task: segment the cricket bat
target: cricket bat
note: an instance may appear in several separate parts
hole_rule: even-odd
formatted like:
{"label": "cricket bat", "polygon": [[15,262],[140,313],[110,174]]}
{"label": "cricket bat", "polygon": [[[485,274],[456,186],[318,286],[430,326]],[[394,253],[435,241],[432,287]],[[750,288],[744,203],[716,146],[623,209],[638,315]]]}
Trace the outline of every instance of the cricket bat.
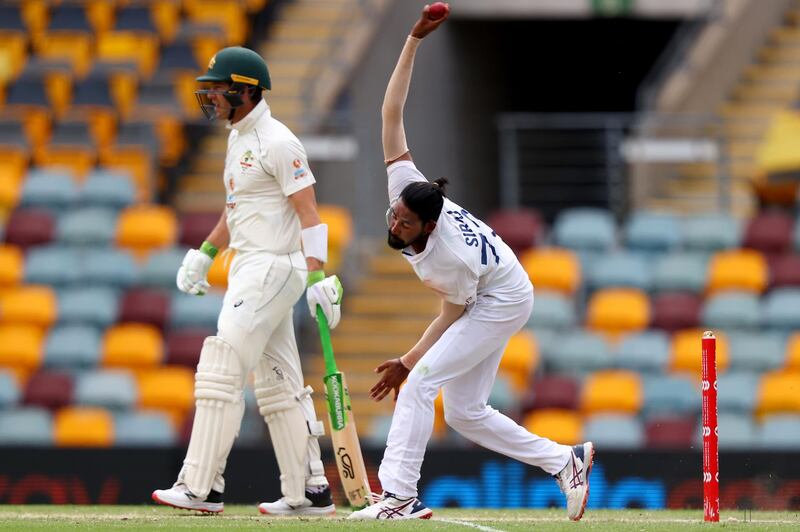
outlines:
{"label": "cricket bat", "polygon": [[328,323],[322,309],[318,306],[316,312],[325,366],[324,381],[333,448],[339,474],[345,494],[352,507],[359,509],[371,504],[371,492],[352,412],[348,389],[344,375],[337,369],[333,351]]}

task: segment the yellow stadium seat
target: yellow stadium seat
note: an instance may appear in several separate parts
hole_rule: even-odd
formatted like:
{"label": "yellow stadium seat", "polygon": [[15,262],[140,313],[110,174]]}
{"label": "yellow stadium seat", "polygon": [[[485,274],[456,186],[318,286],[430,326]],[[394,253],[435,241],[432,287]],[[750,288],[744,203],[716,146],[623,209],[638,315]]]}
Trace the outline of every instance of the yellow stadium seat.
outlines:
{"label": "yellow stadium seat", "polygon": [[100,34],[110,30],[113,24],[114,18],[114,3],[107,0],[84,0],[87,18],[95,33]]}
{"label": "yellow stadium seat", "polygon": [[180,105],[181,111],[186,117],[195,118],[202,118],[202,113],[197,101],[194,91],[199,88],[195,73],[180,73],[175,76],[175,96]]}
{"label": "yellow stadium seat", "polygon": [[47,74],[45,81],[45,87],[48,99],[51,105],[52,110],[56,116],[62,117],[69,106],[72,98],[72,80],[69,73],[58,71]]}
{"label": "yellow stadium seat", "polygon": [[766,373],[762,376],[758,391],[756,406],[756,415],[761,416],[779,413],[787,413],[800,414],[800,372],[778,371]]}
{"label": "yellow stadium seat", "polygon": [[135,64],[139,73],[146,77],[151,76],[158,62],[158,36],[129,31],[110,31],[97,37],[97,54],[98,60],[114,63],[130,63]]}
{"label": "yellow stadium seat", "polygon": [[80,179],[86,176],[95,166],[97,159],[97,155],[93,147],[85,145],[49,145],[43,147],[35,152],[34,157],[34,161],[36,165],[42,168],[59,168],[66,169],[75,176]]}
{"label": "yellow stadium seat", "polygon": [[0,208],[4,213],[8,213],[17,205],[21,191],[21,186],[26,166],[27,154],[20,150],[13,150],[0,148]]}
{"label": "yellow stadium seat", "polygon": [[434,402],[434,419],[433,436],[437,438],[442,438],[446,436],[448,429],[445,419],[444,412],[444,403],[442,390],[440,390]]}
{"label": "yellow stadium seat", "polygon": [[187,141],[184,129],[183,121],[174,116],[163,115],[155,120],[155,130],[158,138],[159,150],[159,158],[161,163],[166,166],[174,166],[179,161],[187,147]]}
{"label": "yellow stadium seat", "polygon": [[650,305],[646,293],[637,289],[606,289],[595,292],[589,300],[587,314],[587,325],[592,329],[614,335],[645,329],[648,325],[650,320]]}
{"label": "yellow stadium seat", "polygon": [[155,187],[154,162],[151,154],[144,148],[132,146],[113,146],[102,151],[100,155],[100,164],[109,170],[120,170],[132,176],[137,192],[137,201],[151,201]]}
{"label": "yellow stadium seat", "polygon": [[8,324],[2,323],[0,327],[0,366],[15,368],[20,368],[27,373],[41,366],[43,355],[43,346],[44,334],[41,327],[33,325]]}
{"label": "yellow stadium seat", "polygon": [[144,372],[138,375],[139,401],[139,407],[143,409],[156,409],[164,412],[170,416],[176,427],[181,425],[186,414],[194,406],[194,372],[188,368],[176,366],[168,366]]}
{"label": "yellow stadium seat", "polygon": [[709,264],[707,280],[707,294],[723,290],[737,290],[762,293],[768,284],[768,267],[764,256],[758,251],[746,249],[720,252],[714,255]]}
{"label": "yellow stadium seat", "polygon": [[[0,244],[0,288],[4,289],[15,286],[20,283],[23,277],[24,269],[24,258],[20,249],[14,245],[8,244]],[[3,181],[2,176],[0,176],[0,185]]]}
{"label": "yellow stadium seat", "polygon": [[225,32],[228,45],[242,44],[247,38],[248,28],[247,20],[245,11],[239,3],[226,0],[186,0],[184,5],[188,17],[191,21],[203,23],[215,23],[220,24]]}
{"label": "yellow stadium seat", "polygon": [[69,62],[76,75],[81,77],[87,73],[91,64],[92,54],[92,36],[88,34],[57,31],[59,32],[49,32],[38,38],[34,38],[34,49],[41,58],[53,60],[63,60]]}
{"label": "yellow stadium seat", "polygon": [[326,204],[320,204],[318,207],[318,212],[322,222],[328,225],[328,261],[325,267],[326,271],[334,272],[338,271],[341,265],[345,249],[351,241],[353,236],[352,219],[350,212],[346,208],[334,205]]}
{"label": "yellow stadium seat", "polygon": [[116,240],[118,245],[130,249],[134,252],[143,253],[153,249],[166,247],[174,243],[177,233],[177,221],[174,211],[169,207],[157,205],[139,205],[126,208],[120,215],[118,222]]}
{"label": "yellow stadium seat", "polygon": [[583,425],[581,416],[575,411],[559,409],[541,409],[530,412],[523,421],[523,426],[529,431],[539,436],[548,438],[561,444],[568,445],[574,445],[580,443],[582,440]]}
{"label": "yellow stadium seat", "polygon": [[789,339],[786,346],[786,359],[785,367],[790,370],[800,371],[800,333],[794,333]]}
{"label": "yellow stadium seat", "polygon": [[539,359],[538,345],[535,337],[532,332],[526,330],[522,330],[510,338],[500,362],[499,370],[508,377],[516,391],[521,393],[528,388],[529,378],[538,365]]}
{"label": "yellow stadium seat", "polygon": [[[44,145],[50,137],[50,112],[49,108],[29,105],[12,105],[6,107],[3,111],[5,117],[22,121],[26,137],[34,151]],[[28,155],[25,155],[25,160],[22,162],[24,169],[27,169]],[[0,164],[6,159],[5,153],[3,155]]]}
{"label": "yellow stadium seat", "polygon": [[180,26],[180,15],[178,3],[169,1],[156,1],[151,4],[150,8],[152,21],[156,27],[162,42],[171,43],[174,39],[177,31]]}
{"label": "yellow stadium seat", "polygon": [[[703,329],[692,328],[678,331],[672,336],[671,345],[671,365],[672,371],[687,372],[700,379],[702,370],[702,346],[701,342]],[[716,331],[716,357],[718,372],[722,372],[729,366],[729,350],[726,335]]]}
{"label": "yellow stadium seat", "polygon": [[0,86],[17,77],[26,61],[27,47],[27,39],[24,34],[14,33],[4,33],[0,35]]}
{"label": "yellow stadium seat", "polygon": [[106,367],[120,367],[136,369],[150,368],[160,364],[163,358],[163,339],[158,329],[153,325],[134,323],[130,323],[113,326],[106,330],[102,347],[102,365]]}
{"label": "yellow stadium seat", "polygon": [[591,374],[584,383],[581,399],[581,409],[585,415],[606,412],[637,414],[641,407],[643,400],[643,392],[641,380],[637,373],[624,370],[605,370]]}
{"label": "yellow stadium seat", "polygon": [[28,285],[22,285],[5,292],[0,300],[0,321],[9,324],[27,324],[37,326],[43,329],[48,327],[54,323],[57,317],[57,299],[54,291],[50,286]]}
{"label": "yellow stadium seat", "polygon": [[136,75],[124,70],[111,74],[110,84],[111,96],[114,102],[116,109],[122,118],[129,118],[133,109],[136,100],[138,88]]}
{"label": "yellow stadium seat", "polygon": [[228,248],[220,251],[212,263],[207,276],[208,281],[213,289],[226,289],[228,285],[228,274],[235,254],[235,250]]}
{"label": "yellow stadium seat", "polygon": [[539,249],[531,249],[525,252],[521,259],[521,263],[532,281],[537,288],[555,290],[572,296],[581,282],[581,273],[580,264],[575,254],[569,250],[558,248],[543,248]]}
{"label": "yellow stadium seat", "polygon": [[104,408],[75,406],[62,408],[54,416],[54,440],[57,447],[110,447],[113,443],[114,435],[113,416]]}
{"label": "yellow stadium seat", "polygon": [[800,153],[796,148],[800,142],[800,112],[788,109],[777,112],[772,118],[770,126],[756,154],[757,168],[761,171],[768,173],[774,173],[800,170]]}
{"label": "yellow stadium seat", "polygon": [[21,3],[21,12],[23,20],[32,35],[37,35],[46,28],[48,21],[48,5],[46,0],[27,0]]}

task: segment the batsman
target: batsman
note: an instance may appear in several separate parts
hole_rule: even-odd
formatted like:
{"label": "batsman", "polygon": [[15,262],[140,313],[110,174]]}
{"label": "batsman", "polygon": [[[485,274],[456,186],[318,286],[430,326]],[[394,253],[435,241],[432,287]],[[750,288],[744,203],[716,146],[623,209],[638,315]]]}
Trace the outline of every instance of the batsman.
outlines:
{"label": "batsman", "polygon": [[272,87],[267,65],[258,53],[240,46],[221,49],[209,62],[206,74],[196,79],[206,85],[195,93],[206,118],[225,121],[230,130],[223,178],[226,191],[224,211],[200,249],[189,249],[177,274],[177,287],[185,293],[201,296],[210,288],[206,275],[219,249],[226,246],[235,252],[229,271],[228,287],[218,319],[216,335],[204,339],[195,379],[195,416],[187,453],[176,482],[171,488],[152,492],[153,501],[174,507],[207,512],[222,512],[226,461],[239,430],[244,409],[243,389],[250,372],[254,372],[254,388],[260,413],[268,426],[280,472],[281,500],[259,504],[260,513],[287,516],[333,514],[335,509],[320,457],[319,436],[324,432],[311,401],[312,388],[305,386],[293,328],[292,309],[304,292],[313,317],[319,305],[331,329],[339,323],[342,287],[336,276],[326,277],[323,268],[327,258],[328,227],[319,221],[312,176],[304,147],[286,126],[273,117],[262,92]]}

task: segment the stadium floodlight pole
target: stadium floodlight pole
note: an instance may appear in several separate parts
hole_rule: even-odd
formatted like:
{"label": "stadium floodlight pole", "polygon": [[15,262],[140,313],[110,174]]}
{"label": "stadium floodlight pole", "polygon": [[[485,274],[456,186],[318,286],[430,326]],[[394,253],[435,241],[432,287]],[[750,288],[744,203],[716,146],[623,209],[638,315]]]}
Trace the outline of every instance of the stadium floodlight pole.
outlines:
{"label": "stadium floodlight pole", "polygon": [[719,483],[717,385],[716,344],[716,338],[713,331],[705,331],[702,337],[702,413],[703,447],[703,484],[704,506],[704,521],[719,522]]}

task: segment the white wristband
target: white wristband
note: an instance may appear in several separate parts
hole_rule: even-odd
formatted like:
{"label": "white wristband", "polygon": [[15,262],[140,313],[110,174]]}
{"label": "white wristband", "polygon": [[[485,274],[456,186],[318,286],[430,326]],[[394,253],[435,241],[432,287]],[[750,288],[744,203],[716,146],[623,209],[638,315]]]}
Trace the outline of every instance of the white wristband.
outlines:
{"label": "white wristband", "polygon": [[328,234],[328,228],[327,224],[318,224],[318,225],[302,229],[301,238],[305,257],[312,257],[317,259],[324,263],[327,262]]}

